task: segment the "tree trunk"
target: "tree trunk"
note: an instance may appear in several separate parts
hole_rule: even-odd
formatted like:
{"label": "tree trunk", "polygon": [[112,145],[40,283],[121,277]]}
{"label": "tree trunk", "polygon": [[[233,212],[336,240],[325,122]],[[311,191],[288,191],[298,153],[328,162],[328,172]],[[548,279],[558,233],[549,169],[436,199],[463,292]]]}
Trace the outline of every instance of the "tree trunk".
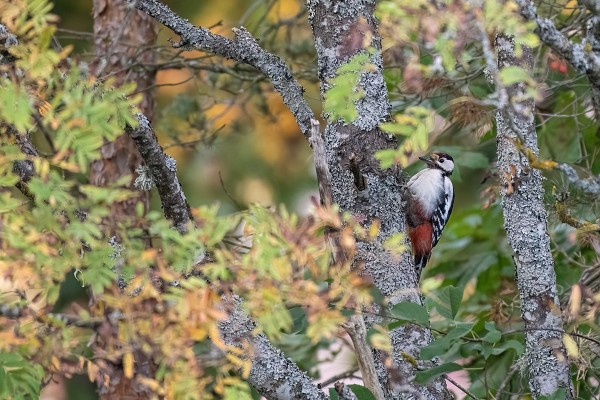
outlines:
{"label": "tree trunk", "polygon": [[[421,302],[418,292],[418,278],[410,257],[406,255],[398,260],[383,248],[384,241],[391,236],[404,231],[404,208],[402,202],[403,183],[398,169],[382,170],[374,155],[379,150],[396,147],[396,141],[381,131],[378,125],[390,118],[390,106],[382,71],[381,39],[378,33],[374,10],[375,2],[367,0],[338,1],[308,0],[309,20],[313,30],[318,57],[318,75],[323,96],[328,88],[328,80],[335,76],[336,70],[354,55],[364,51],[370,46],[376,50],[369,61],[377,68],[363,73],[360,84],[365,94],[364,98],[357,102],[358,118],[350,124],[329,120],[325,132],[325,137],[328,166],[331,172],[333,199],[343,211],[349,211],[367,227],[377,220],[381,224],[377,240],[357,243],[356,268],[364,268],[364,274],[370,278],[386,298],[390,307],[404,300]],[[420,386],[409,380],[415,373],[415,368],[402,356],[403,352],[418,360],[420,349],[432,340],[430,330],[415,325],[407,324],[390,332],[393,349],[394,368],[398,368],[392,379],[384,364],[385,353],[376,352],[375,361],[379,379],[385,391],[386,398],[414,397],[418,393],[426,399],[440,399],[451,398],[442,378],[437,379],[425,386]],[[367,183],[366,195],[358,191],[348,166],[351,154],[357,155],[357,164]],[[370,323],[379,322],[371,318]]]}
{"label": "tree trunk", "polygon": [[[527,159],[515,144],[523,137],[525,146],[537,155],[538,149],[534,120],[534,99],[517,102],[511,100],[524,95],[524,85],[516,84],[506,88],[512,104],[497,113],[498,167],[503,187],[501,191],[505,226],[509,242],[512,249],[521,304],[521,314],[525,324],[526,336],[526,360],[530,377],[529,384],[534,397],[551,395],[561,388],[565,388],[569,399],[572,391],[566,352],[562,340],[562,322],[555,275],[547,230],[547,216],[543,200],[544,194],[541,172],[530,167]],[[522,58],[515,58],[513,39],[499,34],[496,40],[499,69],[511,66],[519,66],[530,71],[533,63],[532,50],[524,47]]]}
{"label": "tree trunk", "polygon": [[[144,64],[152,64],[157,56],[154,47],[157,35],[157,28],[154,19],[136,9],[126,0],[94,0],[93,5],[95,55],[95,73],[99,79],[114,78],[116,86],[135,81],[137,87],[136,91],[143,95],[139,108],[146,117],[151,120],[154,108],[154,98],[152,88],[155,81],[155,73],[145,68]],[[90,168],[90,183],[99,186],[107,186],[113,184],[125,176],[133,177],[126,186],[132,190],[135,170],[142,162],[142,158],[132,139],[125,133],[114,141],[103,145],[101,149],[101,158],[93,162]],[[105,373],[111,377],[110,382],[99,382],[99,392],[102,399],[113,399],[117,398],[138,399],[148,398],[149,393],[144,387],[125,377],[122,367],[108,362],[102,363]],[[121,220],[135,216],[136,206],[140,202],[147,211],[149,202],[149,192],[138,191],[137,195],[125,201],[112,204],[110,215],[105,221],[110,229]],[[104,344],[118,339],[118,327],[113,325],[106,319],[94,345],[102,348]],[[135,353],[137,368],[136,373],[147,376],[153,376],[156,368],[141,351]]]}
{"label": "tree trunk", "polygon": [[[156,53],[153,47],[156,41],[157,33],[156,23],[153,18],[129,5],[127,0],[94,0],[93,7],[96,75],[102,79],[109,77],[114,78],[116,87],[127,82],[136,82],[138,92],[142,93],[142,100],[139,106],[141,111],[147,118],[152,119],[154,107],[154,98],[152,90],[155,80],[155,73],[142,66],[154,63]],[[91,164],[90,183],[99,186],[107,186],[128,175],[133,176],[135,170],[141,163],[142,159],[132,140],[125,134],[113,142],[105,144],[101,149],[101,158]],[[111,220],[106,222],[112,225],[115,221],[134,214],[136,204],[142,202],[147,210],[149,199],[149,192],[139,192],[138,196],[125,201],[113,204],[111,212]],[[133,178],[127,187],[133,188]]]}

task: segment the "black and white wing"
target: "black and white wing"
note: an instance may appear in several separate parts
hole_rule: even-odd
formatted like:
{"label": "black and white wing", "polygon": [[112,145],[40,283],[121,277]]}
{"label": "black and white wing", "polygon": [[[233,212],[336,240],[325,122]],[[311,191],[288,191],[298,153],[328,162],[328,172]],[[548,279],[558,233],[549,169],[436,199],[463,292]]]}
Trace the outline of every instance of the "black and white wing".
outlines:
{"label": "black and white wing", "polygon": [[444,180],[444,193],[441,197],[435,210],[432,216],[432,248],[436,246],[442,234],[444,228],[449,218],[452,211],[454,199],[454,194],[452,182],[446,177]]}

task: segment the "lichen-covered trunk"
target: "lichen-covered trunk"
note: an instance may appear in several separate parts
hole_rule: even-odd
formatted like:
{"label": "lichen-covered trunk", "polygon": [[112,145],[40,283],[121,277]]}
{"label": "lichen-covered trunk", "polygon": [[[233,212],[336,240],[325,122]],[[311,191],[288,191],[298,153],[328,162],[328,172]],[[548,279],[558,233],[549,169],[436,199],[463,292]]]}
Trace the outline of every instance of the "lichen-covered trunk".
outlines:
{"label": "lichen-covered trunk", "polygon": [[[547,229],[547,215],[543,200],[544,194],[541,172],[530,167],[527,159],[517,147],[519,137],[525,140],[524,146],[538,155],[537,135],[535,131],[533,98],[525,101],[516,101],[497,113],[497,135],[498,167],[503,187],[501,191],[505,227],[510,245],[512,249],[521,304],[521,314],[525,324],[526,336],[526,357],[530,387],[534,397],[551,395],[561,388],[565,388],[569,398],[571,391],[571,385],[568,362],[562,340],[562,323],[559,300],[557,295],[556,278]],[[533,57],[531,49],[524,48],[522,58],[515,58],[513,39],[499,34],[496,40],[499,68],[518,66],[531,70]],[[523,85],[516,84],[506,89],[511,100],[524,95]]]}
{"label": "lichen-covered trunk", "polygon": [[[321,83],[322,95],[328,89],[328,79],[335,76],[336,70],[353,56],[370,48],[375,49],[370,60],[374,67],[363,73],[360,84],[366,96],[357,102],[358,118],[349,124],[329,120],[325,130],[327,161],[331,173],[333,198],[342,210],[350,212],[367,227],[375,221],[381,224],[377,240],[357,243],[356,268],[361,268],[385,296],[390,307],[404,300],[420,302],[418,291],[418,278],[408,254],[398,260],[383,248],[383,242],[392,235],[404,231],[404,211],[401,198],[403,185],[399,169],[382,170],[374,155],[377,151],[397,146],[395,141],[379,129],[379,124],[390,117],[390,106],[382,71],[381,40],[374,15],[375,2],[367,0],[308,0],[309,21],[313,30],[318,57],[318,77]],[[418,326],[409,324],[390,331],[393,348],[394,374],[384,367],[386,354],[379,352],[375,354],[377,372],[387,398],[413,398],[420,395],[426,399],[440,399],[451,398],[442,378],[438,379],[423,387],[408,380],[415,375],[415,369],[401,354],[406,353],[418,359],[420,349],[431,341],[431,331]],[[366,193],[359,193],[349,167],[351,154],[356,156],[357,164],[367,183]]]}
{"label": "lichen-covered trunk", "polygon": [[[156,41],[157,29],[154,19],[131,6],[127,0],[93,0],[95,60],[95,74],[102,79],[113,77],[117,86],[127,82],[136,82],[137,90],[143,95],[139,107],[141,112],[151,120],[154,108],[154,97],[151,89],[155,82],[155,74],[145,66],[153,63],[157,54],[153,48]],[[134,176],[134,171],[141,163],[142,159],[132,140],[125,133],[112,143],[106,143],[101,149],[101,158],[93,162],[90,169],[90,183],[100,186],[107,186],[128,175]],[[139,192],[138,196],[112,205],[111,218],[106,222],[112,225],[116,220],[135,215],[135,206],[141,202],[147,208],[149,200],[149,192]],[[133,178],[128,187],[132,188]]]}
{"label": "lichen-covered trunk", "polygon": [[[99,79],[114,78],[117,86],[130,82],[136,82],[138,92],[142,93],[142,100],[139,106],[142,113],[148,118],[152,118],[154,106],[154,96],[152,90],[155,80],[155,74],[143,66],[153,63],[156,56],[153,47],[156,41],[157,31],[156,22],[150,17],[131,6],[127,0],[93,0],[95,59],[93,71]],[[103,145],[101,149],[101,158],[93,162],[90,168],[90,183],[99,186],[107,186],[115,183],[125,176],[132,176],[127,187],[133,189],[135,170],[142,162],[142,158],[132,139],[125,133],[114,141]],[[103,370],[110,378],[110,382],[99,382],[99,393],[102,399],[126,398],[131,399],[143,399],[150,398],[146,387],[125,377],[122,366],[107,361],[101,363]],[[149,192],[138,191],[137,195],[125,201],[113,203],[109,216],[104,221],[110,231],[123,219],[134,217],[137,205],[142,204],[147,210],[149,202]],[[114,325],[107,319],[96,338],[95,346],[101,348],[108,343],[118,341],[118,326]],[[152,376],[157,367],[150,362],[141,351],[135,353],[136,363],[139,367],[135,372],[141,375]]]}

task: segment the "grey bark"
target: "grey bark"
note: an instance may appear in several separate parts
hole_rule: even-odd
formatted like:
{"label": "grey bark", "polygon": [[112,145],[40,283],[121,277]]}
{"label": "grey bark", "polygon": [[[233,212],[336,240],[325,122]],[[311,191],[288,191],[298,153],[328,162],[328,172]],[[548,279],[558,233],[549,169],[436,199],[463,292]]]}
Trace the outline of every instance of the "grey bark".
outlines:
{"label": "grey bark", "polygon": [[[547,230],[547,216],[543,200],[544,193],[540,171],[531,167],[516,145],[520,137],[525,139],[524,145],[538,155],[538,147],[534,119],[534,99],[528,99],[513,107],[507,106],[497,112],[497,137],[498,165],[502,186],[501,193],[505,227],[509,243],[513,250],[516,277],[521,304],[521,314],[524,321],[526,333],[526,351],[525,358],[529,374],[529,384],[534,397],[551,395],[561,388],[565,388],[570,399],[572,391],[567,357],[562,340],[562,323],[553,262]],[[515,58],[513,39],[498,34],[496,42],[499,69],[516,65],[531,71],[533,60],[531,49],[525,48],[521,59]],[[510,100],[524,95],[524,87],[518,83],[507,88]],[[518,114],[515,109],[521,110]]]}
{"label": "grey bark", "polygon": [[264,334],[254,334],[256,325],[240,307],[241,301],[237,296],[224,298],[232,308],[228,312],[228,318],[219,324],[220,333],[224,341],[229,345],[241,346],[241,342],[247,342],[251,344],[253,351],[251,357],[252,365],[248,381],[263,396],[268,399],[289,400],[299,399],[314,400],[322,400],[327,399],[323,391],[318,388],[305,373],[300,370],[292,360],[288,358],[278,349],[272,345]]}
{"label": "grey bark", "polygon": [[189,206],[177,177],[175,160],[165,154],[157,139],[148,119],[142,114],[138,112],[137,117],[139,124],[135,129],[130,126],[126,126],[126,131],[133,140],[146,165],[150,171],[153,181],[157,188],[165,217],[171,221],[176,229],[181,233],[187,232],[187,225],[191,218]]}
{"label": "grey bark", "polygon": [[[377,219],[381,225],[377,239],[370,242],[357,242],[356,268],[364,268],[364,272],[385,296],[390,307],[404,300],[420,302],[418,291],[418,278],[411,259],[407,254],[398,261],[383,248],[384,241],[391,236],[404,230],[404,207],[401,200],[403,183],[398,170],[382,170],[373,155],[379,150],[396,147],[397,143],[378,128],[379,124],[390,118],[390,107],[382,71],[381,40],[377,30],[377,22],[373,15],[375,2],[367,0],[342,1],[320,0],[308,0],[309,21],[313,30],[318,58],[318,77],[321,83],[321,93],[324,94],[328,87],[327,80],[335,76],[337,68],[347,62],[353,55],[366,50],[363,46],[366,38],[372,38],[370,46],[376,49],[369,60],[377,69],[363,74],[360,84],[366,96],[357,102],[358,118],[350,124],[329,120],[325,132],[326,154],[332,181],[333,198],[343,211],[349,211],[367,226]],[[404,352],[418,360],[420,349],[431,341],[431,332],[427,329],[409,324],[391,331],[394,367],[397,373],[390,375],[383,362],[386,355],[375,351],[375,360],[378,376],[387,398],[413,398],[440,399],[451,398],[442,378],[437,379],[423,387],[410,381],[416,372],[414,367],[401,356]],[[359,156],[356,163],[367,183],[366,194],[359,193],[348,165],[352,154]],[[407,392],[398,392],[409,387]]]}
{"label": "grey bark", "polygon": [[337,393],[340,400],[358,400],[358,398],[352,391],[349,387],[345,385],[341,382],[336,382],[334,386],[336,393]]}
{"label": "grey bark", "polygon": [[571,184],[572,184],[579,189],[588,194],[591,194],[596,196],[600,196],[600,175],[596,176],[592,176],[588,178],[580,178],[574,168],[567,164],[560,164],[556,167],[563,172]]}

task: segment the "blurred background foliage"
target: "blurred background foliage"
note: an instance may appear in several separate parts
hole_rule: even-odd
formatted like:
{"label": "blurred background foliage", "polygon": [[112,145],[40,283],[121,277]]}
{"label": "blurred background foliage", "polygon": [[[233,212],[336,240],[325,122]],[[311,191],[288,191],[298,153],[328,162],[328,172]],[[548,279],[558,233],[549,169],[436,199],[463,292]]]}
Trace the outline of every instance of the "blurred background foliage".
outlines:
{"label": "blurred background foliage", "polygon": [[[216,200],[222,203],[224,212],[245,209],[250,203],[273,204],[285,203],[295,209],[306,209],[309,196],[314,194],[315,180],[312,164],[311,153],[292,116],[265,78],[251,68],[195,51],[185,52],[173,50],[168,40],[177,38],[169,29],[159,26],[158,49],[161,56],[156,88],[157,110],[153,122],[161,143],[167,152],[178,161],[180,178],[192,205],[211,203]],[[260,40],[262,45],[290,62],[294,72],[304,86],[311,106],[318,112],[320,97],[316,77],[315,53],[303,3],[291,0],[281,1],[250,1],[226,0],[218,2],[191,2],[174,0],[165,2],[175,11],[197,25],[211,28],[216,33],[232,38],[231,27],[245,26]],[[62,45],[73,44],[83,60],[93,58],[90,35],[92,29],[91,2],[74,2],[61,0],[55,2],[54,12],[60,17],[58,37]],[[184,67],[184,61],[189,64],[193,60],[190,68]]]}
{"label": "blurred background foliage", "polygon": [[[419,105],[432,111],[431,149],[449,152],[456,161],[454,211],[421,282],[427,298],[439,299],[448,285],[464,288],[462,308],[452,318],[471,324],[470,339],[493,335],[495,329],[515,332],[492,343],[507,346],[480,358],[483,350],[462,335],[445,348],[444,361],[462,360],[474,385],[469,389],[480,398],[503,383],[494,377],[516,376],[520,348],[509,340],[523,342],[511,250],[506,242],[494,168],[496,146],[493,108],[479,102],[494,91],[484,76],[485,62],[478,44],[472,41],[460,48],[461,62],[449,68],[439,54],[440,44],[432,47],[440,31],[434,29],[439,20],[412,15],[414,25],[405,25],[406,32],[399,32],[383,22],[385,74],[394,115]],[[198,52],[179,52],[167,41],[176,35],[161,26],[157,50],[161,54],[156,90],[158,105],[153,121],[161,145],[177,160],[179,177],[192,207],[220,202],[222,215],[246,209],[252,204],[283,205],[300,214],[306,213],[312,196],[318,196],[311,153],[294,120],[268,82],[252,68]],[[316,73],[316,57],[304,4],[294,0],[221,0],[217,2],[196,2],[173,0],[164,2],[193,23],[231,37],[231,28],[243,25],[259,38],[262,46],[285,59],[306,90],[306,97],[316,114],[320,113],[321,102]],[[590,109],[588,82],[542,45],[535,49],[534,78],[538,84],[536,118],[541,157],[574,165],[582,177],[600,174],[600,137]],[[575,190],[560,172],[545,172],[546,202],[550,218],[549,229],[560,293],[567,304],[572,286],[579,281],[584,272],[600,268],[600,246],[597,233],[582,233],[561,222],[555,206],[557,194],[576,218],[593,222],[599,218],[600,201]],[[56,0],[53,12],[60,17],[56,36],[62,46],[73,44],[78,58],[89,61],[93,58],[91,2]],[[327,341],[312,342],[305,333],[306,317],[302,308],[292,310],[291,328],[275,342],[303,368],[318,377],[317,349],[330,347]],[[542,3],[539,11],[567,30],[582,31],[586,17],[575,1]],[[578,340],[583,352],[572,359],[574,372],[584,371],[577,390],[584,399],[596,390],[592,381],[599,366],[597,350]],[[570,330],[598,338],[596,317],[580,310],[569,318]],[[85,296],[78,282],[69,277],[60,294],[63,305]],[[432,310],[434,326],[442,331],[454,326],[446,316],[437,315],[433,299],[428,305]],[[514,377],[503,388],[510,392],[527,392],[526,383]],[[85,398],[80,386],[74,386],[69,398]],[[408,176],[423,167],[415,163],[406,169]],[[155,196],[154,209],[160,209]]]}

